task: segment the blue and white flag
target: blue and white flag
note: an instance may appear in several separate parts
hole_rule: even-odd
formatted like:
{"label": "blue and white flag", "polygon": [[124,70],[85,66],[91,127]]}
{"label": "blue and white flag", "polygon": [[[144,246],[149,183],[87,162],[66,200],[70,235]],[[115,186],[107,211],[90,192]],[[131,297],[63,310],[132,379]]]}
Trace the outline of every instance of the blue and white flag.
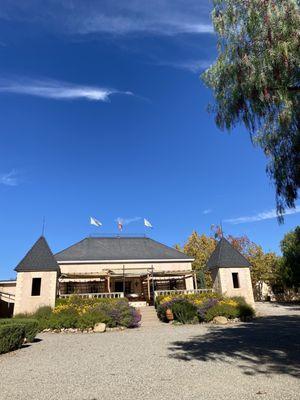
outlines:
{"label": "blue and white flag", "polygon": [[98,227],[102,226],[102,223],[95,218],[94,217],[90,217],[90,224]]}
{"label": "blue and white flag", "polygon": [[145,217],[144,219],[144,226],[148,227],[149,228],[153,228],[152,223],[151,225],[150,221],[148,221]]}

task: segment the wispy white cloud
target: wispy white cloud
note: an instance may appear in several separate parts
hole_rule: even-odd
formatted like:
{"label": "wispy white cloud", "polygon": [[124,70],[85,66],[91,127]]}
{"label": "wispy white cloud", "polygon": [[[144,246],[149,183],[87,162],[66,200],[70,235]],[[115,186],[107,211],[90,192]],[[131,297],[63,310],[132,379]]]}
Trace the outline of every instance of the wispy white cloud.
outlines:
{"label": "wispy white cloud", "polygon": [[39,97],[60,100],[83,99],[94,101],[109,101],[111,96],[116,94],[133,95],[133,93],[129,91],[120,91],[113,89],[103,88],[95,86],[86,86],[51,80],[47,79],[41,80],[19,79],[4,79],[0,80],[0,92],[5,93],[12,93]]}
{"label": "wispy white cloud", "polygon": [[0,183],[1,185],[10,186],[16,186],[19,184],[19,180],[17,171],[15,170],[11,170],[10,172],[6,173],[0,174]]}
{"label": "wispy white cloud", "polygon": [[212,63],[212,61],[206,60],[188,60],[186,61],[157,61],[156,64],[159,65],[172,67],[174,68],[183,70],[194,73],[198,73],[208,68]]}
{"label": "wispy white cloud", "polygon": [[211,213],[212,211],[212,209],[206,209],[204,210],[203,210],[202,214],[206,215]]}
{"label": "wispy white cloud", "polygon": [[133,34],[160,35],[195,34],[212,33],[213,29],[210,20],[211,3],[206,0],[131,0],[124,1],[116,0],[62,0],[58,1],[44,0],[41,8],[39,0],[27,0],[23,2],[16,0],[2,0],[1,4],[0,17],[9,20],[25,20],[37,24],[42,24],[52,30],[64,31],[68,33],[76,34],[103,33],[107,34],[124,35]]}
{"label": "wispy white cloud", "polygon": [[140,19],[133,16],[110,16],[99,13],[101,14],[91,15],[84,20],[72,27],[78,34],[101,33],[120,35],[125,35],[139,33],[147,35],[151,35],[172,36],[180,34],[194,34],[213,33],[213,28],[211,24],[205,23],[193,23],[188,21],[184,22],[176,18],[172,19],[168,18],[164,19],[161,15],[159,18],[152,18],[148,15],[142,15]]}
{"label": "wispy white cloud", "polygon": [[[226,219],[223,221],[232,224],[238,224],[255,222],[264,220],[273,219],[277,218],[277,214],[275,209],[259,213],[255,215],[249,216],[245,216],[234,218]],[[298,213],[300,213],[300,207],[298,204],[296,207],[292,209],[288,209],[285,211],[285,215],[290,215]]]}
{"label": "wispy white cloud", "polygon": [[142,219],[141,217],[133,217],[129,218],[119,217],[115,219],[115,222],[119,222],[123,224],[124,225],[129,225],[131,223],[136,222]]}

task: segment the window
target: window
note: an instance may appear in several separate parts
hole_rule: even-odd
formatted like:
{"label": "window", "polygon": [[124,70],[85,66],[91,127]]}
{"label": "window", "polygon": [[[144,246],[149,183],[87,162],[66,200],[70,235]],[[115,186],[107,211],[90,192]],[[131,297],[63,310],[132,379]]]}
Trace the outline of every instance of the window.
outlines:
{"label": "window", "polygon": [[89,293],[99,293],[100,291],[100,285],[96,283],[92,283],[91,285],[90,283],[89,289]]}
{"label": "window", "polygon": [[41,290],[41,278],[33,278],[32,281],[32,288],[31,295],[34,296],[40,296]]}
{"label": "window", "polygon": [[232,273],[232,277],[233,285],[234,288],[239,288],[240,286],[239,287],[239,282],[238,273]]}
{"label": "window", "polygon": [[115,292],[122,292],[124,291],[123,288],[124,290],[123,285],[123,281],[116,281],[115,284]]}
{"label": "window", "polygon": [[174,279],[170,279],[169,284],[169,289],[171,290],[175,290],[177,289],[176,284],[176,280]]}
{"label": "window", "polygon": [[67,282],[66,289],[67,294],[72,294],[76,291],[75,290],[73,282]]}

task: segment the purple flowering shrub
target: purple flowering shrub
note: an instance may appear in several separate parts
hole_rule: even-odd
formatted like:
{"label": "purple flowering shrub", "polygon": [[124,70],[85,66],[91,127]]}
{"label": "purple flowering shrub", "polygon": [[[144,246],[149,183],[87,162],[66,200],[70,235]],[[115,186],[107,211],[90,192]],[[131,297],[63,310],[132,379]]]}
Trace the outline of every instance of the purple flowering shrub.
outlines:
{"label": "purple flowering shrub", "polygon": [[219,301],[218,299],[217,299],[211,298],[205,301],[197,307],[197,315],[199,319],[201,322],[206,320],[206,315],[209,309],[213,307],[220,302]]}
{"label": "purple flowering shrub", "polygon": [[127,299],[120,299],[116,302],[107,302],[107,301],[102,304],[100,303],[95,306],[94,312],[100,312],[100,314],[103,314],[106,324],[110,327],[125,326],[123,327],[131,328],[138,327],[141,319],[140,313],[133,307],[129,306]]}

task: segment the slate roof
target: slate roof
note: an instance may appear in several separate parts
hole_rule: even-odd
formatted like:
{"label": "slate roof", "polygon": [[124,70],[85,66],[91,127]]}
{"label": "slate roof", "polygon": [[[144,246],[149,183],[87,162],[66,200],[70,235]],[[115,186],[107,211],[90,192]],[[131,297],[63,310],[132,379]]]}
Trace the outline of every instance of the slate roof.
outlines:
{"label": "slate roof", "polygon": [[25,256],[20,262],[14,270],[18,272],[43,271],[59,271],[59,266],[45,238],[41,236],[32,247]]}
{"label": "slate roof", "polygon": [[181,260],[191,260],[191,257],[175,249],[160,243],[152,239],[144,237],[132,237],[128,238],[124,237],[88,237],[64,250],[54,255],[57,261],[89,261],[132,260],[168,260],[172,259]]}
{"label": "slate roof", "polygon": [[221,238],[214,251],[210,257],[207,263],[207,268],[210,269],[221,267],[221,268],[240,267],[250,267],[250,264],[247,259],[228,242],[226,238]]}

